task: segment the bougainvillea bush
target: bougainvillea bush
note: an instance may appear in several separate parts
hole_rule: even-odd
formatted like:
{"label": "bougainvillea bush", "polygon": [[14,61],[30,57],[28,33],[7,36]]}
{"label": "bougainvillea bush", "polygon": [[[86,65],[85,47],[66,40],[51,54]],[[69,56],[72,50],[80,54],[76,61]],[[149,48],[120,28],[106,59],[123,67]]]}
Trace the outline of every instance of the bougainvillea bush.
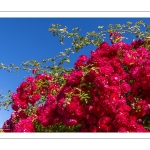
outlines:
{"label": "bougainvillea bush", "polygon": [[149,132],[150,130],[150,53],[147,47],[149,43],[147,40],[136,40],[128,44],[122,41],[122,35],[116,32],[110,32],[110,39],[113,44],[108,44],[107,42],[103,42],[98,46],[96,50],[92,50],[89,58],[85,55],[81,55],[75,63],[74,65],[74,69],[70,71],[61,73],[54,76],[50,73],[38,73],[38,69],[33,69],[32,76],[27,77],[26,81],[22,82],[17,88],[16,93],[13,93],[11,98],[13,102],[12,107],[14,111],[11,115],[10,119],[5,122],[3,126],[3,131],[6,132]]}

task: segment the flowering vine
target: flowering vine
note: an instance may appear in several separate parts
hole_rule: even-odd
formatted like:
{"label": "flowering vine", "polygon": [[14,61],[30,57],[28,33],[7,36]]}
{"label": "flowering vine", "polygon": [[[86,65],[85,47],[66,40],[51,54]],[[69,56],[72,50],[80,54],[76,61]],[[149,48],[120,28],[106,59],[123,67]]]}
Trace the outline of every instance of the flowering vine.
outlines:
{"label": "flowering vine", "polygon": [[33,70],[33,75],[28,77],[25,81],[20,84],[15,93],[13,93],[11,97],[13,102],[12,107],[14,111],[11,115],[10,119],[5,122],[3,126],[3,131],[6,132],[78,132],[149,132],[150,128],[150,96],[149,92],[150,88],[150,53],[148,48],[149,44],[148,39],[141,39],[133,41],[131,44],[127,44],[121,40],[123,39],[122,34],[115,32],[110,32],[110,38],[112,46],[105,42],[103,42],[98,46],[96,50],[91,51],[90,58],[85,55],[81,55],[75,63],[74,65],[74,69],[67,72],[63,72],[56,75],[52,73],[42,73],[38,74],[36,69]]}

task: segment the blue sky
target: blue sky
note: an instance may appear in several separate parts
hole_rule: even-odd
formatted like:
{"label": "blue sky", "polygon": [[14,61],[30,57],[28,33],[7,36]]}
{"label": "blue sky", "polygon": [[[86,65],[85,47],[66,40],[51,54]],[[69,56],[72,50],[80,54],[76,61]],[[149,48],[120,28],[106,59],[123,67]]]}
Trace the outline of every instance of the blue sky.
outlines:
{"label": "blue sky", "polygon": [[[0,63],[4,63],[6,65],[13,63],[19,65],[23,62],[33,59],[35,60],[42,61],[43,58],[48,58],[53,57],[57,55],[65,49],[72,45],[70,44],[69,40],[64,46],[59,43],[59,39],[57,37],[53,37],[51,33],[47,31],[51,24],[59,23],[63,26],[67,26],[67,27],[70,32],[72,28],[77,27],[81,28],[81,35],[85,35],[86,32],[93,31],[97,31],[97,26],[104,26],[106,27],[110,24],[123,24],[128,21],[135,22],[142,20],[148,24],[150,24],[150,18],[0,18]],[[0,70],[0,90],[2,90],[2,94],[6,94],[9,89],[13,92],[15,92],[17,87],[22,82],[24,77],[31,74],[31,72],[18,71],[18,77],[13,73],[9,73],[4,70]],[[92,46],[88,46],[76,54],[72,54],[70,58],[71,61],[68,67],[73,67],[74,63],[81,54],[89,55],[91,50],[96,49]],[[10,107],[8,112],[4,109],[0,110],[0,128],[4,121],[10,118],[10,115],[12,111]]]}

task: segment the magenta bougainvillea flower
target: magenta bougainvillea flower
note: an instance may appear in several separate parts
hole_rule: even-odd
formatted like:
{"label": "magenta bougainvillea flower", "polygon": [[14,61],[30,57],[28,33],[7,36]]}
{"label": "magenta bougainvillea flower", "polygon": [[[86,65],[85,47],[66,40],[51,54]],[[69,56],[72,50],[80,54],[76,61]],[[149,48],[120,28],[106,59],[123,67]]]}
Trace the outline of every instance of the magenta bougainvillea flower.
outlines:
{"label": "magenta bougainvillea flower", "polygon": [[[112,42],[112,46],[105,42],[101,43],[99,47],[95,51],[91,51],[90,59],[85,55],[80,56],[74,65],[74,70],[70,73],[66,73],[61,76],[63,79],[63,84],[55,77],[47,73],[36,75],[36,69],[33,70],[33,76],[29,76],[25,81],[21,83],[16,92],[12,94],[12,102],[13,100],[12,108],[15,112],[11,116],[11,118],[4,123],[3,130],[6,132],[36,132],[37,129],[34,121],[46,129],[59,123],[61,123],[67,127],[71,127],[79,125],[78,131],[81,132],[149,132],[144,123],[144,117],[150,114],[150,53],[144,46],[144,41],[140,40],[132,42],[130,45],[121,41],[122,35],[118,33],[111,33],[110,38]],[[34,107],[34,111],[29,113],[32,107]],[[6,131],[6,126],[9,126],[9,130]],[[40,104],[41,100],[43,104]]]}

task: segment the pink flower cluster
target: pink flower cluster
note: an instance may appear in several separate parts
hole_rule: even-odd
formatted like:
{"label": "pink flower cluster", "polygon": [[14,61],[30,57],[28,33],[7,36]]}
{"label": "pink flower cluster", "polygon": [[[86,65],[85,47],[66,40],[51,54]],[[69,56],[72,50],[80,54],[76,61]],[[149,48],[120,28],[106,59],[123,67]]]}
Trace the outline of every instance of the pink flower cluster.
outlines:
{"label": "pink flower cluster", "polygon": [[[150,131],[144,127],[143,120],[144,116],[150,115],[150,53],[143,45],[145,41],[139,40],[133,42],[129,45],[121,41],[114,43],[111,45],[105,42],[101,44],[96,50],[91,52],[91,57],[89,58],[84,55],[80,56],[74,65],[75,69],[70,73],[66,73],[62,76],[65,81],[65,85],[60,85],[56,78],[54,78],[48,74],[39,74],[34,77],[30,77],[17,88],[17,92],[12,95],[13,104],[12,107],[15,111],[12,115],[9,121],[5,122],[4,132],[6,124],[10,124],[10,132],[37,132],[33,122],[34,119],[41,125],[47,128],[60,122],[67,126],[71,126],[80,125],[79,132],[148,132]],[[41,105],[38,105],[35,112],[30,115],[26,113],[26,111],[30,105],[34,107],[37,102],[44,97],[45,102]]]}

